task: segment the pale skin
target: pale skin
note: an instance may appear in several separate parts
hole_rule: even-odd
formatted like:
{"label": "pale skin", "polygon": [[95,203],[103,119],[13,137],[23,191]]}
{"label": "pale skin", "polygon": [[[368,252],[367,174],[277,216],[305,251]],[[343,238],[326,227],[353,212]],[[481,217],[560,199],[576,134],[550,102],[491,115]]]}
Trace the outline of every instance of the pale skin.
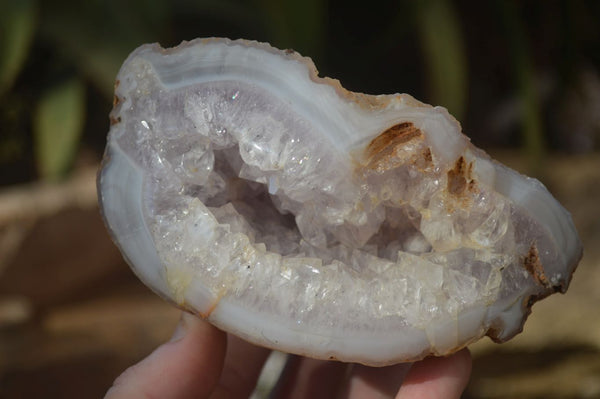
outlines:
{"label": "pale skin", "polygon": [[[249,344],[218,329],[207,322],[184,312],[180,323],[170,341],[162,345],[147,357],[121,374],[106,394],[105,399],[136,398],[146,399],[221,398],[247,398],[253,390],[263,365],[269,354],[269,350]],[[466,386],[471,372],[471,358],[468,350],[464,349],[448,357],[429,357],[410,366],[405,364],[376,368],[331,361],[322,361],[296,356],[291,358],[285,368],[272,396],[276,398],[340,398],[459,399]]]}

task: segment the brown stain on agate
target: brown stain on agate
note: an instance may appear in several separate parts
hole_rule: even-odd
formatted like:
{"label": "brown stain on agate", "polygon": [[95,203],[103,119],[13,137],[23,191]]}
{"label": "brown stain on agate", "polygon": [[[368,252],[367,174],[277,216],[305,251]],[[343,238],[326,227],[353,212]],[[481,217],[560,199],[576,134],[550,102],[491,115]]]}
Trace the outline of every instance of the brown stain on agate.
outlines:
{"label": "brown stain on agate", "polygon": [[[392,161],[396,155],[397,150],[402,148],[407,143],[415,139],[423,140],[423,133],[410,122],[402,122],[389,128],[372,140],[368,145],[365,150],[367,162],[367,168],[372,169],[381,169],[387,164],[391,165],[396,164]],[[428,147],[422,155],[425,163],[431,164],[432,160],[432,154]]]}
{"label": "brown stain on agate", "polygon": [[537,283],[545,287],[550,287],[551,285],[548,280],[546,276],[541,262],[539,258],[539,253],[537,247],[534,242],[531,246],[528,252],[525,256],[523,260],[523,266],[534,279]]}
{"label": "brown stain on agate", "polygon": [[426,148],[426,149],[423,153],[423,160],[424,160],[426,164],[431,164],[433,163],[433,159],[432,155],[431,150],[430,148]]}
{"label": "brown stain on agate", "polygon": [[562,283],[557,285],[552,285],[546,277],[536,244],[532,243],[527,253],[522,259],[522,265],[538,284],[545,289],[538,293],[526,296],[522,301],[523,316],[521,320],[519,328],[515,329],[512,334],[501,339],[500,336],[506,326],[496,320],[496,324],[491,326],[486,333],[494,342],[500,343],[505,342],[521,332],[522,332],[525,321],[532,312],[532,306],[537,302],[556,292],[564,292],[564,287]]}
{"label": "brown stain on agate", "polygon": [[120,100],[118,96],[116,95],[116,91],[120,84],[120,80],[117,79],[114,84],[114,89],[115,93],[113,97],[113,107],[114,107],[119,104]]}
{"label": "brown stain on agate", "polygon": [[216,308],[218,304],[220,299],[218,300],[212,303],[209,307],[206,312],[197,312],[197,313],[200,317],[204,319],[208,319],[212,313]]}
{"label": "brown stain on agate", "polygon": [[209,319],[209,318],[227,292],[226,288],[221,288],[217,294],[214,300],[210,304],[205,312],[195,311],[195,313],[204,319]]}
{"label": "brown stain on agate", "polygon": [[169,300],[182,310],[195,315],[200,318],[208,320],[211,315],[218,305],[224,293],[222,290],[217,296],[217,298],[212,302],[210,304],[205,312],[198,311],[195,307],[189,304],[185,300],[182,302],[173,302],[173,300]]}
{"label": "brown stain on agate", "polygon": [[371,141],[367,148],[369,157],[373,157],[381,153],[384,149],[404,143],[414,138],[422,135],[421,131],[415,127],[411,122],[403,122],[389,128]]}
{"label": "brown stain on agate", "polygon": [[[109,117],[110,124],[111,126],[121,122],[121,118],[120,116],[115,118],[112,114]],[[121,101],[121,99],[115,94],[113,96],[113,110]],[[120,80],[116,79],[114,86],[115,93],[117,89],[120,84]]]}
{"label": "brown stain on agate", "polygon": [[457,160],[453,168],[447,172],[447,188],[448,192],[454,195],[459,196],[463,194],[467,191],[473,193],[477,191],[477,182],[472,178],[473,162],[467,163],[464,157],[460,156]]}

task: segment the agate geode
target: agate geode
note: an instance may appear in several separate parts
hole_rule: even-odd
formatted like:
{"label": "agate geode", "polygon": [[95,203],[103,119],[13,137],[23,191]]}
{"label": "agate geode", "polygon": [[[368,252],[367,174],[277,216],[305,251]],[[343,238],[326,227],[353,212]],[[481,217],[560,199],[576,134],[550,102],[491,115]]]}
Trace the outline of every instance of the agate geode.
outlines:
{"label": "agate geode", "polygon": [[405,94],[373,96],[348,92],[335,80],[319,77],[310,59],[257,42],[207,39],[190,41],[170,49],[145,44],[130,55],[118,74],[106,154],[98,182],[102,211],[111,234],[136,274],[151,288],[180,307],[205,317],[216,326],[257,344],[306,356],[381,365],[450,353],[485,335],[502,342],[519,333],[534,301],[566,288],[583,250],[569,214],[538,181],[521,175],[490,159],[461,133],[460,125],[443,108],[426,105]]}

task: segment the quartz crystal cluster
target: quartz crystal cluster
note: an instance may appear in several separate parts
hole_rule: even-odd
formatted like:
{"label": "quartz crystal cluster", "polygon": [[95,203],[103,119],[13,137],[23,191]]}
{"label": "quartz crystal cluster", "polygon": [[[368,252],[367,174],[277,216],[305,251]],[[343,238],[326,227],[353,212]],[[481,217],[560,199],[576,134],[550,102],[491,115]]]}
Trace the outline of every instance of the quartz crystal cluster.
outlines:
{"label": "quartz crystal cluster", "polygon": [[565,291],[582,250],[570,216],[539,182],[505,168],[471,145],[456,121],[442,108],[425,105],[407,95],[369,96],[345,91],[336,80],[318,78],[311,60],[255,42],[210,39],[197,40],[166,50],[156,45],[144,45],[130,55],[118,75],[105,163],[99,177],[99,195],[108,228],[136,273],[152,288],[171,301],[252,342],[293,353],[380,365],[450,353],[486,334],[501,342],[519,332],[533,302],[555,291]]}

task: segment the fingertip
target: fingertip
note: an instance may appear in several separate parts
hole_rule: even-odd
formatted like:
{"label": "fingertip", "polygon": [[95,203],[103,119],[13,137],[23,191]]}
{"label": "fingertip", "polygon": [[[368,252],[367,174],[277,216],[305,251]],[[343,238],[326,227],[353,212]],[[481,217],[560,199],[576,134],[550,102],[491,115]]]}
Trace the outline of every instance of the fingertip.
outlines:
{"label": "fingertip", "polygon": [[255,387],[261,371],[264,364],[271,351],[270,349],[253,345],[233,335],[229,334],[227,337],[227,351],[225,355],[225,360],[219,380],[210,398],[216,398],[249,397]]}
{"label": "fingertip", "polygon": [[401,363],[396,365],[381,367],[370,367],[358,364],[353,365],[349,381],[348,380],[347,398],[387,398],[394,397],[398,391],[406,375],[411,367],[411,363]]}
{"label": "fingertip", "polygon": [[289,355],[285,367],[281,373],[276,385],[271,393],[271,397],[276,398],[307,398],[314,399],[342,397],[350,398],[349,394],[342,395],[338,392],[347,390],[345,386],[348,379],[348,370],[352,365],[336,361],[319,360],[303,357],[296,355]]}
{"label": "fingertip", "polygon": [[171,340],[159,347],[147,357],[127,370],[117,378],[105,397],[110,399],[129,398],[153,398],[158,397],[168,399],[195,397],[202,398],[208,396],[217,383],[223,366],[226,348],[226,335],[215,327],[208,323],[184,312]]}
{"label": "fingertip", "polygon": [[448,357],[430,357],[414,364],[407,376],[396,397],[397,399],[420,398],[426,398],[430,399],[439,398],[449,399],[454,398],[458,399],[466,387],[471,373],[472,361],[469,349],[465,348],[460,351]]}

